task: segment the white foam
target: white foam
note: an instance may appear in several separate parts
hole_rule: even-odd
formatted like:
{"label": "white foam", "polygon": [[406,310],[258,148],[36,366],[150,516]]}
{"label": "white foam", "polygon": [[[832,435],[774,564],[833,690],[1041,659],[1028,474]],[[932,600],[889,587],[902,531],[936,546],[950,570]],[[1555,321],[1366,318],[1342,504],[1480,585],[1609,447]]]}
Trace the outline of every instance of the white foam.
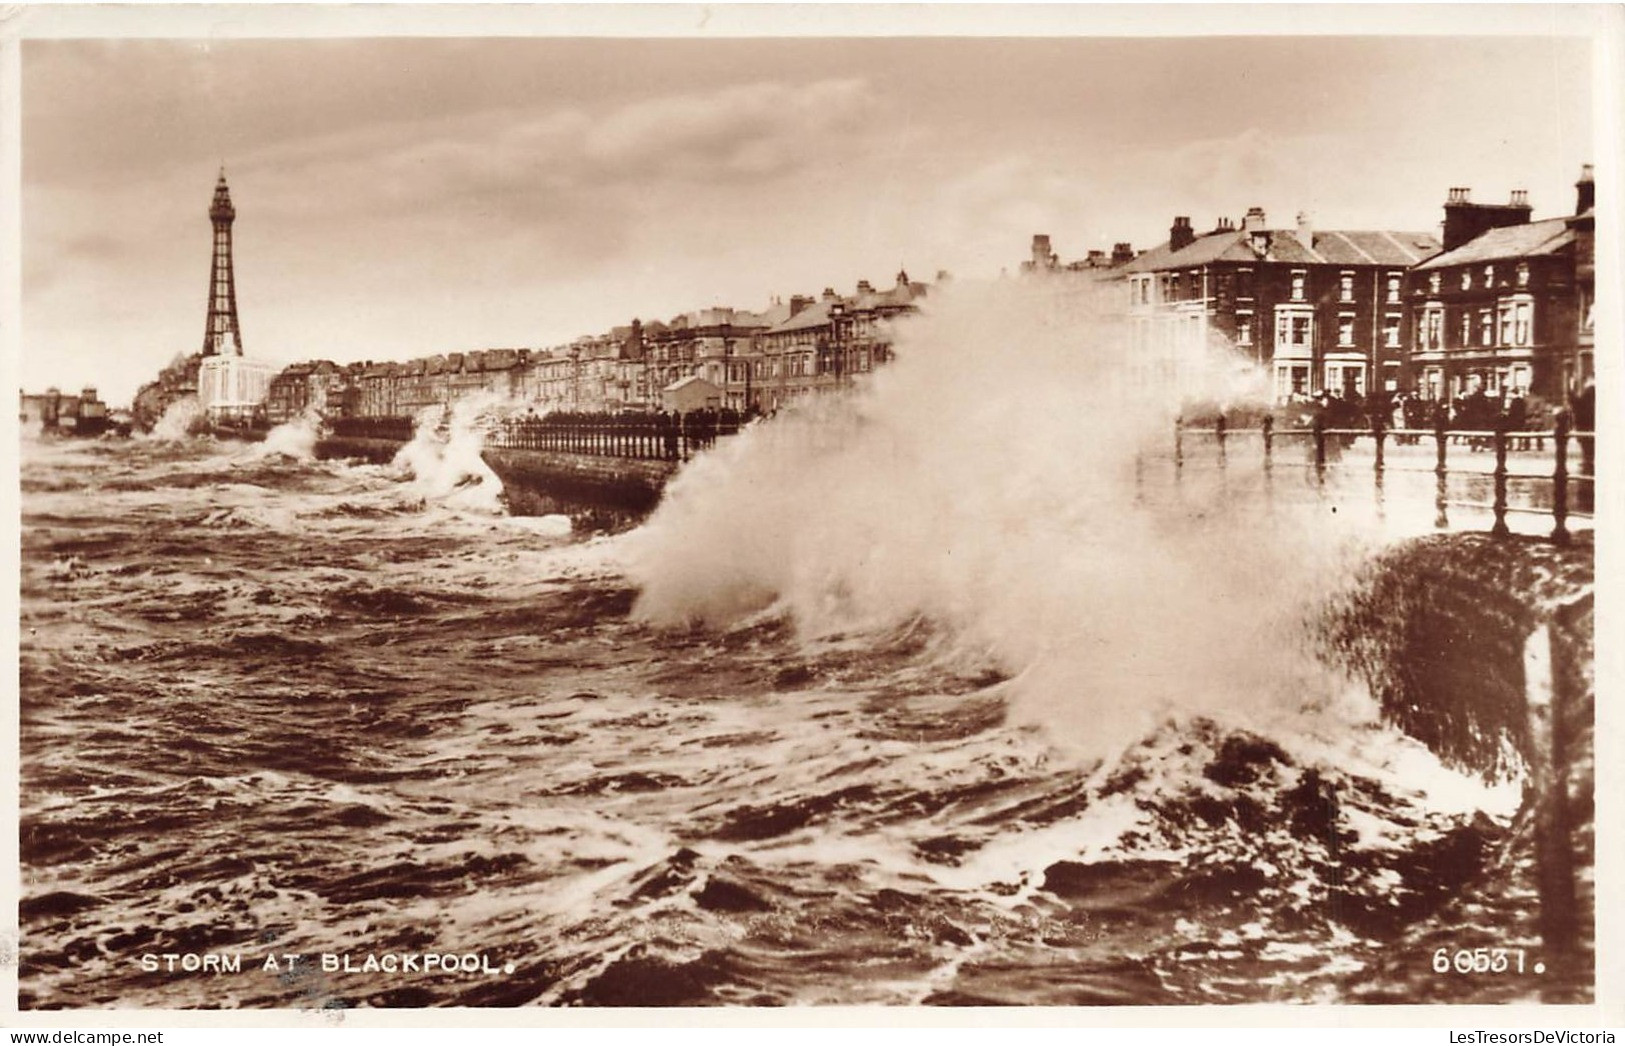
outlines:
{"label": "white foam", "polygon": [[[697,459],[673,481],[658,512],[628,545],[630,571],[643,590],[636,613],[653,624],[728,623],[780,601],[808,634],[897,625],[921,614],[942,624],[1019,676],[1012,690],[1015,718],[1043,724],[1058,738],[1104,754],[1139,736],[1168,711],[1273,715],[1337,686],[1308,655],[1303,610],[1352,559],[1347,533],[1318,525],[1311,510],[1262,513],[1247,492],[1193,478],[1161,503],[1137,499],[1136,457],[1168,449],[1178,390],[1131,391],[1120,380],[1135,364],[1120,330],[1082,310],[1057,323],[1047,304],[1015,284],[934,296],[922,314],[897,327],[897,358],[855,396],[782,415]],[[1217,352],[1193,360],[1186,391],[1225,401],[1239,387],[1235,357]]]}

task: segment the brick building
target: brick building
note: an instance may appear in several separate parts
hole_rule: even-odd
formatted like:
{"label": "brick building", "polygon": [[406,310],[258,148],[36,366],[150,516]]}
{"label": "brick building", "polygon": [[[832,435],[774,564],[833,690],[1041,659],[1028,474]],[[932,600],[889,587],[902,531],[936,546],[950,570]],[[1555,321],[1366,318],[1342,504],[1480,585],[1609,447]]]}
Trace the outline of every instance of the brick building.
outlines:
{"label": "brick building", "polygon": [[710,308],[680,315],[667,322],[638,322],[548,348],[498,349],[424,357],[403,362],[361,363],[341,367],[326,360],[294,364],[273,379],[268,410],[272,421],[288,420],[314,403],[324,403],[328,414],[358,417],[408,417],[473,396],[488,396],[545,414],[554,411],[605,412],[660,409],[662,389],[693,377],[719,388],[722,407],[770,411],[808,395],[845,388],[890,358],[891,321],[912,310],[928,288],[900,272],[892,289],[879,290],[860,280],[855,294],[845,298],[829,288],[818,301],[798,296],[758,313],[729,308]]}
{"label": "brick building", "polygon": [[1576,214],[1533,222],[1526,195],[1515,191],[1509,204],[1474,204],[1467,188],[1451,189],[1446,203],[1443,250],[1415,267],[1407,279],[1406,300],[1412,334],[1407,362],[1407,385],[1431,400],[1461,396],[1480,389],[1492,395],[1527,394],[1558,403],[1593,376],[1594,230],[1594,182],[1589,164],[1577,184]]}
{"label": "brick building", "polygon": [[898,316],[915,311],[928,290],[926,284],[910,281],[906,271],[900,271],[890,289],[878,291],[867,280],[859,281],[854,296],[844,297],[827,287],[818,299],[795,295],[785,307],[785,317],[759,334],[748,352],[749,366],[745,373],[749,385],[740,389],[738,381],[730,381],[728,403],[742,402],[768,412],[810,396],[846,388],[891,359],[892,325]]}
{"label": "brick building", "polygon": [[1319,230],[1302,214],[1293,228],[1271,229],[1261,208],[1250,209],[1240,226],[1222,218],[1211,231],[1197,234],[1188,217],[1175,217],[1168,241],[1118,268],[1127,288],[1131,336],[1137,368],[1148,382],[1175,382],[1196,357],[1213,347],[1229,345],[1268,372],[1276,401],[1331,391],[1346,397],[1401,387],[1405,339],[1404,277],[1407,269],[1440,250],[1439,238],[1428,232]]}
{"label": "brick building", "polygon": [[309,408],[327,415],[354,413],[352,401],[359,390],[359,379],[366,365],[361,364],[339,365],[327,359],[291,364],[271,379],[264,404],[267,422],[274,425],[286,422],[301,415]]}

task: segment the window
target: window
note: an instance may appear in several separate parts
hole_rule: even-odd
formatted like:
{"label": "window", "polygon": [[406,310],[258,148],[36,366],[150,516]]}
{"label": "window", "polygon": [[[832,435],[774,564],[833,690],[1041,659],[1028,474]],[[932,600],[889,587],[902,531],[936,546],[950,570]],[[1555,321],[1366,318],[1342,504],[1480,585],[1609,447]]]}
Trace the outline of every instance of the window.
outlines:
{"label": "window", "polygon": [[1345,398],[1352,398],[1364,394],[1365,365],[1361,363],[1328,363],[1325,368],[1323,388],[1333,391]]}
{"label": "window", "polygon": [[1384,318],[1383,332],[1384,336],[1383,343],[1385,347],[1395,349],[1400,347],[1401,316],[1397,313],[1387,313]]}
{"label": "window", "polygon": [[1493,264],[1485,265],[1483,279],[1485,288],[1493,287],[1494,282],[1495,270]]}
{"label": "window", "polygon": [[1275,368],[1275,393],[1277,401],[1284,401],[1294,396],[1305,396],[1308,392],[1309,366],[1303,363],[1278,363]]}
{"label": "window", "polygon": [[1310,317],[1299,315],[1291,318],[1291,344],[1299,346],[1305,346],[1309,344],[1310,338]]}
{"label": "window", "polygon": [[1168,283],[1169,291],[1166,299],[1171,301],[1176,300],[1180,297],[1181,289],[1181,279],[1178,273],[1168,276]]}
{"label": "window", "polygon": [[1424,370],[1422,386],[1425,399],[1436,401],[1442,398],[1443,388],[1443,373],[1441,368],[1429,367]]}
{"label": "window", "polygon": [[1516,272],[1516,281],[1518,287],[1523,288],[1528,286],[1530,278],[1530,268],[1527,262],[1521,262],[1518,266]]}
{"label": "window", "polygon": [[1503,302],[1498,309],[1498,313],[1500,333],[1500,344],[1504,346],[1514,344],[1513,317],[1513,308],[1511,304]]}
{"label": "window", "polygon": [[1458,343],[1459,347],[1469,347],[1472,343],[1472,322],[1470,313],[1465,310],[1463,310],[1460,316],[1460,335]]}
{"label": "window", "polygon": [[1254,296],[1253,283],[1253,270],[1249,268],[1244,268],[1239,270],[1236,276],[1236,293],[1238,298],[1249,299]]}
{"label": "window", "polygon": [[1391,272],[1386,275],[1386,283],[1385,302],[1389,304],[1398,304],[1401,299],[1401,286],[1402,278],[1400,273]]}
{"label": "window", "polygon": [[1201,289],[1201,279],[1200,270],[1193,269],[1189,271],[1188,275],[1189,279],[1189,297],[1195,299],[1203,297]]}
{"label": "window", "polygon": [[1424,314],[1423,329],[1420,336],[1421,348],[1425,351],[1437,351],[1443,347],[1444,309],[1436,306],[1426,310]]}
{"label": "window", "polygon": [[1480,337],[1479,342],[1481,346],[1491,346],[1494,342],[1494,318],[1491,310],[1482,308],[1479,312],[1479,321]]}
{"label": "window", "polygon": [[1305,301],[1306,272],[1299,270],[1291,273],[1291,301]]}
{"label": "window", "polygon": [[1236,341],[1238,345],[1249,346],[1253,345],[1253,312],[1238,312],[1236,317],[1237,329]]}
{"label": "window", "polygon": [[1512,344],[1521,347],[1531,345],[1531,324],[1532,304],[1528,302],[1517,302],[1514,307],[1514,318]]}
{"label": "window", "polygon": [[1350,313],[1343,313],[1338,316],[1338,330],[1337,343],[1340,348],[1352,348],[1354,344],[1354,316]]}
{"label": "window", "polygon": [[1354,301],[1354,274],[1350,271],[1345,271],[1340,274],[1339,283],[1339,301],[1345,303]]}

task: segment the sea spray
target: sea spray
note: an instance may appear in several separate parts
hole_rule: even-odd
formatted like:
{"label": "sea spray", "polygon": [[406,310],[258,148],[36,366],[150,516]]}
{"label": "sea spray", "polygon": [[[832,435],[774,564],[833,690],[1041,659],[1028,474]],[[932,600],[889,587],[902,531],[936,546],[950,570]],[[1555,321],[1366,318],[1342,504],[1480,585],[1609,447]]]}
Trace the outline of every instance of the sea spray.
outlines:
{"label": "sea spray", "polygon": [[1012,712],[1045,724],[1060,738],[1104,753],[1139,737],[1159,718],[1184,714],[1268,718],[1340,700],[1347,687],[1309,656],[1306,607],[1348,568],[1349,550],[1340,532],[1318,525],[1315,507],[1264,513],[1244,484],[1188,483],[1177,498],[1137,498],[1136,464],[1164,451],[1180,402],[1199,397],[1223,404],[1255,387],[1257,376],[1221,347],[1199,347],[1167,374],[1132,380],[1148,363],[1133,357],[1123,331],[1082,295],[1062,300],[1030,284],[956,289],[895,329],[896,360],[853,395],[789,412],[698,458],[674,480],[653,519],[628,542],[629,569],[641,589],[636,614],[655,625],[722,624],[777,604],[806,636],[893,626],[923,615],[1013,675]]}
{"label": "sea spray", "polygon": [[201,407],[195,396],[184,396],[170,403],[152,429],[149,438],[160,441],[175,442],[189,438],[194,427],[202,415]]}
{"label": "sea spray", "polygon": [[503,512],[501,481],[480,456],[485,438],[507,400],[493,395],[477,395],[459,399],[447,409],[431,408],[419,413],[413,439],[397,452],[392,464],[405,472],[423,497],[456,508],[494,514]]}
{"label": "sea spray", "polygon": [[316,443],[320,435],[322,420],[320,415],[315,409],[308,409],[299,415],[271,429],[263,441],[252,445],[249,454],[250,460],[259,460],[279,456],[298,461],[314,461]]}

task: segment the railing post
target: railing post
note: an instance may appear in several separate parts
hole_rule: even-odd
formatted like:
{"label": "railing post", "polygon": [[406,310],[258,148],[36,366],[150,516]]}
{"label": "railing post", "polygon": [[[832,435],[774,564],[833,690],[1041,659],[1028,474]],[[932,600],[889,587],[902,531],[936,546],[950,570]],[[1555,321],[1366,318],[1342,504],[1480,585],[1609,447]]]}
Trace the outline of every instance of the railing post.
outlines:
{"label": "railing post", "polygon": [[1375,510],[1380,521],[1384,515],[1384,493],[1385,447],[1386,431],[1380,411],[1373,411],[1371,420],[1375,451],[1373,476],[1374,484]]}
{"label": "railing post", "polygon": [[1526,801],[1533,809],[1537,893],[1539,900],[1539,927],[1549,972],[1556,980],[1566,973],[1576,945],[1574,854],[1569,819],[1565,717],[1574,697],[1572,672],[1561,632],[1571,608],[1560,609],[1553,619],[1535,629],[1525,642],[1523,662],[1528,741],[1528,791]]}
{"label": "railing post", "polygon": [[1444,529],[1449,527],[1447,504],[1447,476],[1448,419],[1441,413],[1435,422],[1436,456],[1436,515],[1434,524],[1437,529]]}
{"label": "railing post", "polygon": [[1183,460],[1183,415],[1176,417],[1174,424],[1174,466],[1176,483],[1182,478]]}
{"label": "railing post", "polygon": [[1568,488],[1567,449],[1572,417],[1566,409],[1560,409],[1557,413],[1554,428],[1555,462],[1552,493],[1554,525],[1551,540],[1558,544],[1567,544],[1570,537],[1566,524],[1568,513]]}
{"label": "railing post", "polygon": [[1215,432],[1219,467],[1223,469],[1226,465],[1226,442],[1227,422],[1225,414],[1221,411],[1217,418]]}
{"label": "railing post", "polygon": [[1589,513],[1594,511],[1595,460],[1595,426],[1594,421],[1591,426],[1592,430],[1576,437],[1580,450],[1580,463],[1576,494],[1577,507],[1581,513]]}
{"label": "railing post", "polygon": [[1506,537],[1509,532],[1506,522],[1507,506],[1507,463],[1508,423],[1506,418],[1502,417],[1496,421],[1493,439],[1495,458],[1494,483],[1494,522],[1491,532],[1494,537]]}
{"label": "railing post", "polygon": [[1272,499],[1273,495],[1272,453],[1273,443],[1273,415],[1266,413],[1261,422],[1263,453],[1262,468],[1264,492],[1267,499]]}
{"label": "railing post", "polygon": [[1325,416],[1317,413],[1312,422],[1312,430],[1314,465],[1317,483],[1323,485],[1325,477],[1326,449]]}

